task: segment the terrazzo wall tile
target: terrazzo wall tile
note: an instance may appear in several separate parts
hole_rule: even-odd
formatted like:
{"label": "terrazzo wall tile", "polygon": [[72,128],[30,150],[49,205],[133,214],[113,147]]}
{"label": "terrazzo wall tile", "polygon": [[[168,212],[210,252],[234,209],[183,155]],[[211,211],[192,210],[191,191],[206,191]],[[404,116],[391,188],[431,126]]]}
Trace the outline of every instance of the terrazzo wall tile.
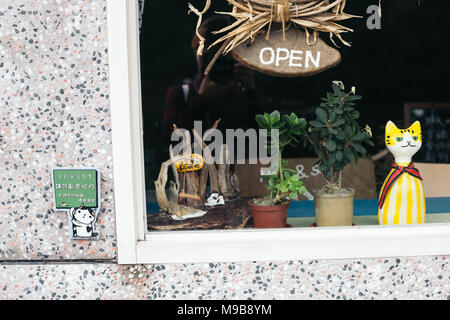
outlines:
{"label": "terrazzo wall tile", "polygon": [[335,299],[339,300],[358,299],[433,299],[450,300],[450,263],[448,257],[414,257],[410,258],[401,258],[349,260],[323,260],[272,262],[234,263],[184,264],[170,265],[147,266],[145,271],[137,272],[132,278],[126,277],[128,283],[142,291],[138,296],[144,296],[148,299],[293,299]]}
{"label": "terrazzo wall tile", "polygon": [[[105,1],[33,0],[0,1],[0,218],[0,260],[61,259],[110,259],[115,257],[115,228],[113,210],[111,138],[107,54],[106,6]],[[96,242],[76,242],[68,240],[67,215],[63,212],[54,212],[51,188],[51,168],[56,166],[85,167],[97,167],[101,169],[102,179],[102,209],[99,215],[98,229],[102,238]]]}
{"label": "terrazzo wall tile", "polygon": [[[399,298],[450,299],[450,274],[448,257],[427,257],[353,260],[191,264],[135,266],[119,266],[111,262],[116,256],[111,140],[107,54],[106,5],[104,0],[81,1],[77,0],[0,0],[0,263],[0,299],[272,299],[385,299]],[[99,216],[98,229],[101,233],[100,241],[70,241],[68,235],[67,218],[64,213],[52,211],[53,202],[50,186],[50,169],[55,166],[99,167],[102,174],[102,209]],[[84,260],[81,265],[70,260]]]}
{"label": "terrazzo wall tile", "polygon": [[250,263],[153,265],[126,267],[110,264],[11,265],[0,266],[0,299],[341,299],[433,299],[450,300],[450,288],[449,259],[445,257],[420,257],[422,258],[345,260],[329,261],[256,262]]}

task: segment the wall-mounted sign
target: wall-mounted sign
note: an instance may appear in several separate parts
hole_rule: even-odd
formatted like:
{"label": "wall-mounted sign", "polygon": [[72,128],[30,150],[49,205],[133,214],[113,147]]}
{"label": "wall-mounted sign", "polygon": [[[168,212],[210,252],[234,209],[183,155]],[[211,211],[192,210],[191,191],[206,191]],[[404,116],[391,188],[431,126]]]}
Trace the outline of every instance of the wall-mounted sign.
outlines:
{"label": "wall-mounted sign", "polygon": [[250,68],[263,73],[275,76],[286,77],[292,77],[309,76],[320,73],[339,64],[341,60],[341,55],[339,51],[327,45],[319,37],[313,45],[307,45],[306,34],[294,28],[291,28],[286,32],[284,40],[282,32],[272,32],[268,41],[264,33],[256,36],[254,42],[247,41],[236,48],[232,51],[233,57],[240,62]]}
{"label": "wall-mounted sign", "polygon": [[71,239],[91,239],[89,240],[99,239],[99,234],[95,229],[95,225],[100,207],[100,173],[98,169],[90,168],[75,169],[73,168],[56,168],[52,170],[52,181],[54,196],[54,209],[58,211],[67,211],[69,222],[69,231]]}

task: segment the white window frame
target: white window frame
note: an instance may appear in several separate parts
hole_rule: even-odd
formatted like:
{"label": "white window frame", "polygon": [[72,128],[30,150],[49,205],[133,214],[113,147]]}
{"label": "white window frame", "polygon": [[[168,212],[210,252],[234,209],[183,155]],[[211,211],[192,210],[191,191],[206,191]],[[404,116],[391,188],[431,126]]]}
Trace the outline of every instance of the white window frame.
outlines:
{"label": "white window frame", "polygon": [[141,106],[138,17],[137,0],[107,0],[109,55],[110,99],[111,104],[115,207],[118,257],[118,264],[188,263],[192,262],[259,261],[388,257],[438,255],[450,255],[450,223],[415,226],[371,226],[357,227],[251,230],[238,230],[147,232],[146,225],[145,186],[144,175],[142,113]]}

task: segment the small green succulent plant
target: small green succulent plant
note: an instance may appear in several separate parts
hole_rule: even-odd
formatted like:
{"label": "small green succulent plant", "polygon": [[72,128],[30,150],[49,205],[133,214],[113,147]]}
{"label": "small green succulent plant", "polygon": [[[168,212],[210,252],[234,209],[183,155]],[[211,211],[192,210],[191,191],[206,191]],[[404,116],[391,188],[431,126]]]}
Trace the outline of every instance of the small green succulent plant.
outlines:
{"label": "small green succulent plant", "polygon": [[[287,162],[282,159],[283,150],[288,146],[295,146],[299,144],[301,138],[307,127],[307,121],[303,118],[299,118],[296,114],[292,113],[289,115],[286,114],[282,116],[279,111],[275,110],[270,114],[257,114],[256,119],[260,129],[267,129],[267,135],[273,140],[272,130],[278,130],[278,171],[264,177],[267,183],[266,187],[269,191],[269,195],[263,200],[259,200],[259,204],[264,205],[276,205],[289,200],[297,199],[299,195],[307,192],[307,191],[296,171],[286,167]],[[271,141],[273,144],[275,141]]]}

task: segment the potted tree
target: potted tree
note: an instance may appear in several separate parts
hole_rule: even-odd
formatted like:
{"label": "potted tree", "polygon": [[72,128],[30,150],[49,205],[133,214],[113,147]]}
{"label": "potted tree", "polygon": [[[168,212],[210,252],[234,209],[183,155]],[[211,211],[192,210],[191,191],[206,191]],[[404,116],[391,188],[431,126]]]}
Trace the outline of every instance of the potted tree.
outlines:
{"label": "potted tree", "polygon": [[[270,114],[256,115],[256,121],[261,129],[266,129],[267,134],[271,139],[271,143],[277,143],[278,151],[278,170],[264,177],[267,183],[266,187],[269,191],[269,195],[263,199],[257,199],[249,202],[256,228],[285,228],[287,225],[287,213],[291,200],[297,199],[300,194],[304,194],[306,190],[296,171],[291,169],[286,168],[287,162],[282,159],[283,150],[288,146],[295,146],[300,142],[299,139],[306,129],[307,123],[305,119],[299,118],[293,113],[281,116],[279,111],[275,111]],[[272,130],[278,130],[277,138],[271,135]]]}
{"label": "potted tree", "polygon": [[358,121],[360,114],[355,108],[356,102],[363,97],[355,95],[354,86],[349,93],[344,92],[344,83],[335,80],[332,84],[332,93],[328,92],[326,97],[322,99],[322,103],[316,109],[316,119],[309,122],[308,132],[305,133],[305,141],[309,141],[318,158],[319,167],[326,181],[326,185],[315,193],[315,209],[317,226],[351,226],[353,217],[353,202],[355,190],[342,186],[342,171],[353,159],[357,162],[359,157],[364,157],[367,152],[363,144],[373,146],[371,130],[368,126],[361,130]]}

